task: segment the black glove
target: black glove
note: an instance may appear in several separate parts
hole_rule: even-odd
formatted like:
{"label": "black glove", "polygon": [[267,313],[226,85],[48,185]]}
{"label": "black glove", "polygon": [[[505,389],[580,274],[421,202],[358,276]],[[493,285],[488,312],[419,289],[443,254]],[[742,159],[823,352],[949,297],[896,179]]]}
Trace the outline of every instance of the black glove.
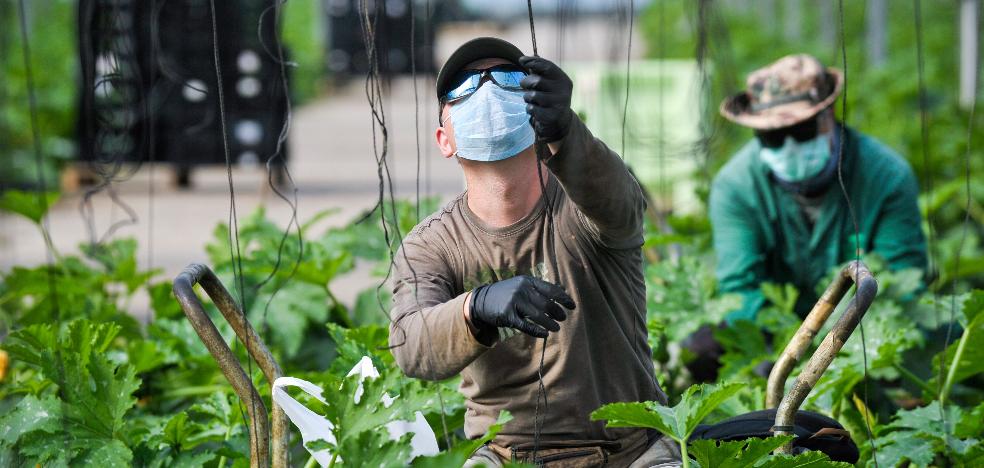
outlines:
{"label": "black glove", "polygon": [[516,329],[534,337],[542,338],[547,336],[549,331],[557,332],[560,328],[557,322],[565,320],[567,315],[561,305],[570,309],[576,308],[573,299],[562,289],[558,286],[530,276],[523,275],[479,287],[474,291],[470,308],[470,317],[473,324],[480,329],[491,327],[508,327]]}
{"label": "black glove", "polygon": [[527,111],[531,118],[531,123],[540,141],[548,143],[559,141],[565,137],[569,130],[573,113],[570,108],[573,85],[572,81],[562,69],[551,61],[539,57],[523,56],[519,59],[520,64],[527,69],[529,75],[521,81],[521,87],[525,90],[524,99],[527,103]]}

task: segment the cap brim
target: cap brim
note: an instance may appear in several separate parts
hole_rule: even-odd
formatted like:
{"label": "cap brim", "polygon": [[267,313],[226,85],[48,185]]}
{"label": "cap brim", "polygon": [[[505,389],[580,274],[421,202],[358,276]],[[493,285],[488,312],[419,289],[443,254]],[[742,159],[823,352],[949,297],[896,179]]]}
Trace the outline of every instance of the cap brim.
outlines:
{"label": "cap brim", "polygon": [[437,76],[436,85],[436,91],[438,98],[442,97],[454,76],[467,65],[477,60],[489,58],[501,58],[519,66],[519,58],[524,55],[518,47],[502,39],[491,37],[480,37],[471,40],[458,47],[445,62]]}
{"label": "cap brim", "polygon": [[843,86],[843,75],[840,70],[828,67],[826,70],[828,74],[835,82],[834,88],[826,98],[816,103],[794,102],[769,108],[763,111],[755,112],[751,110],[750,96],[745,92],[734,95],[724,100],[721,104],[719,110],[720,114],[727,119],[737,124],[757,130],[772,130],[797,124],[813,117],[830,106],[841,93]]}

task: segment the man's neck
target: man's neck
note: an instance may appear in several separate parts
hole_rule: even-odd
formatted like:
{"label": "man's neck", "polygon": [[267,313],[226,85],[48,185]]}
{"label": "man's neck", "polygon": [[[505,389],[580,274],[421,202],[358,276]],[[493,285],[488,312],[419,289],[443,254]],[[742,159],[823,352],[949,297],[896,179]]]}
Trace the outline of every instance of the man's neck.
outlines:
{"label": "man's neck", "polygon": [[[528,215],[536,206],[542,192],[537,171],[537,161],[534,150],[531,148],[516,156],[505,160],[489,163],[474,162],[465,160],[461,161],[468,191],[467,200],[469,209],[483,221],[494,227],[504,227],[513,224]],[[545,184],[549,173],[545,166],[542,171]]]}

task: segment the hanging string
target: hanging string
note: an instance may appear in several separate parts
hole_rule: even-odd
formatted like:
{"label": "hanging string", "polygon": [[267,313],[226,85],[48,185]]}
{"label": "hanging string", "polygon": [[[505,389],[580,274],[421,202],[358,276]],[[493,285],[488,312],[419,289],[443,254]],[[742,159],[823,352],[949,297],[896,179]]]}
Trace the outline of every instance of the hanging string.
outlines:
{"label": "hanging string", "polygon": [[[292,107],[286,70],[287,66],[296,66],[295,62],[285,62],[281,33],[281,13],[286,0],[273,0],[273,4],[262,11],[258,18],[257,33],[258,41],[268,57],[278,65],[279,78],[284,107],[284,120],[278,135],[274,151],[266,160],[267,183],[272,192],[287,204],[291,213],[287,226],[279,241],[277,255],[270,273],[252,288],[253,296],[258,296],[260,289],[274,279],[280,270],[283,254],[292,229],[296,232],[297,253],[290,270],[285,277],[279,280],[265,302],[261,322],[261,334],[265,339],[269,339],[269,327],[268,316],[271,305],[284,286],[293,279],[303,260],[304,252],[304,245],[298,213],[298,188],[290,172],[284,152],[284,146],[289,134],[292,122]],[[273,51],[267,46],[263,33],[263,26],[266,15],[273,11],[274,15],[271,27],[275,46]],[[289,198],[277,183],[278,179],[288,183],[291,193]]]}
{"label": "hanging string", "polygon": [[[393,249],[394,237],[413,278],[415,299],[418,309],[410,313],[420,313],[427,341],[429,354],[433,356],[434,352],[429,325],[420,305],[416,287],[417,281],[417,274],[403,247],[403,237],[400,231],[392,180],[387,160],[388,148],[388,132],[384,110],[381,106],[383,97],[379,69],[378,53],[376,47],[377,20],[381,15],[379,3],[373,3],[377,10],[370,15],[369,0],[360,0],[359,6],[361,13],[359,17],[363,41],[366,49],[368,67],[365,86],[365,91],[370,110],[372,126],[372,151],[377,164],[377,175],[379,179],[379,190],[376,205],[357,223],[368,219],[378,208],[385,241],[388,251],[389,264],[384,278],[376,288],[376,298],[379,309],[385,313],[387,309],[382,301],[382,289],[390,279],[395,265],[396,253]],[[446,446],[451,447],[450,436],[446,420],[446,406],[439,387],[436,391]],[[390,318],[395,330],[403,334],[403,341],[388,348],[401,347],[405,342],[405,333],[399,322],[411,314],[406,314],[394,321]],[[386,220],[386,200],[388,194],[393,227]],[[377,128],[381,135],[381,141],[377,141]]]}
{"label": "hanging string", "polygon": [[[537,396],[534,411],[534,439],[532,455],[532,460],[536,463],[542,429],[542,425],[545,423],[549,409],[548,397],[543,379],[546,346],[548,337],[543,337],[541,343],[541,348],[537,372],[538,382]],[[556,260],[554,241],[553,203],[547,189],[542,167],[549,149],[537,138],[534,144],[537,158],[537,173],[542,197],[545,202],[547,221],[547,230],[550,250],[549,257],[554,274],[558,272]],[[537,47],[532,0],[528,0],[527,5],[533,51],[534,56],[539,56]],[[543,404],[543,414],[541,422],[540,415],[540,402],[542,398]]]}
{"label": "hanging string", "polygon": [[[51,305],[59,333],[61,332],[62,318],[57,289],[54,248],[51,236],[48,212],[49,207],[47,197],[48,192],[43,157],[36,91],[28,32],[27,14],[24,0],[19,0],[17,9],[20,29],[21,49],[25,72],[25,81],[27,92],[33,150],[38,181],[37,201],[42,213],[40,229],[46,245],[46,257],[47,263],[46,274]],[[59,385],[58,391],[62,413],[60,420],[65,440],[66,454],[70,444],[67,414],[67,400],[64,387]],[[60,382],[66,382],[63,353],[60,347],[55,347],[56,371]]]}
{"label": "hanging string", "polygon": [[[428,78],[432,78],[437,79],[433,76],[434,68],[433,60],[434,52],[433,44],[431,38],[434,31],[433,14],[430,0],[426,0],[425,5],[426,30],[425,37],[425,48],[427,55]],[[424,160],[425,188],[424,190],[426,198],[432,197],[433,195],[431,184],[431,158],[427,156]],[[432,84],[428,80],[428,85]]]}
{"label": "hanging string", "polygon": [[[964,218],[962,222],[961,232],[956,253],[951,283],[950,306],[948,322],[943,348],[944,352],[948,348],[952,338],[953,329],[956,322],[956,300],[962,253],[968,236],[970,225],[970,213],[972,200],[971,193],[971,163],[972,141],[977,100],[976,92],[971,101],[968,119],[964,171],[964,187],[966,195],[964,207]],[[940,407],[945,429],[946,426],[945,413],[943,409],[949,389],[948,385],[952,379],[950,375],[960,363],[953,363],[948,374],[947,370],[946,359],[940,359],[940,373],[938,393],[940,401]],[[978,89],[975,81],[974,90]],[[970,329],[964,332],[969,333]],[[945,380],[942,376],[947,376]]]}
{"label": "hanging string", "polygon": [[[927,193],[927,203],[928,245],[927,249],[929,268],[929,278],[935,279],[939,277],[939,264],[935,254],[936,236],[934,201],[934,182],[933,171],[928,150],[930,141],[927,104],[928,100],[925,83],[925,72],[923,54],[922,20],[921,1],[913,0],[916,47],[918,90],[918,103],[920,115],[920,143],[923,168]],[[948,441],[950,433],[947,429],[947,414],[944,407],[944,373],[946,366],[946,358],[941,358],[937,394],[940,401],[939,408],[939,416],[944,428],[944,436]],[[932,288],[933,299],[932,303],[937,327],[940,325],[941,315],[939,308],[939,288]],[[947,328],[947,333],[941,351],[945,353],[951,337],[954,303],[951,298],[950,318],[951,322]],[[961,235],[961,250],[964,239],[965,230]],[[957,269],[954,273],[954,286],[956,283]],[[968,135],[968,151],[970,142]],[[950,294],[956,294],[955,290]]]}
{"label": "hanging string", "polygon": [[[659,40],[657,47],[658,62],[659,66],[658,73],[660,81],[657,98],[657,111],[659,115],[659,119],[657,124],[658,144],[657,156],[658,170],[658,188],[657,192],[661,201],[668,198],[666,192],[665,165],[665,130],[664,121],[665,109],[664,105],[665,75],[665,31],[666,27],[665,22],[665,4],[661,1],[657,5]],[[658,202],[657,209],[661,211],[664,209],[663,204]]]}
{"label": "hanging string", "polygon": [[[841,99],[842,111],[841,109],[842,123],[839,129],[839,137],[837,171],[838,182],[846,203],[853,226],[854,232],[855,254],[856,268],[860,268],[861,252],[859,224],[843,178],[843,164],[845,152],[848,115],[848,68],[845,33],[843,0],[838,0],[838,14],[843,80],[843,87]],[[863,368],[862,383],[863,398],[865,409],[862,415],[875,466],[878,467],[877,450],[875,443],[875,436],[872,430],[870,420],[870,409],[868,390],[868,364],[866,339],[862,317],[858,325],[861,335]],[[859,277],[856,269],[855,278]],[[854,171],[860,171],[859,166]]]}
{"label": "hanging string", "polygon": [[711,141],[714,132],[708,132],[708,121],[712,120],[707,115],[708,104],[713,92],[710,75],[707,69],[709,58],[708,17],[709,19],[710,0],[697,0],[697,38],[695,46],[695,57],[700,78],[698,94],[701,104],[699,108],[700,115],[699,120],[699,127],[700,137],[694,148],[695,152],[699,153],[700,161],[701,180],[710,185],[711,177],[709,165],[710,165]]}
{"label": "hanging string", "polygon": [[625,88],[625,96],[623,106],[623,110],[621,126],[621,155],[623,159],[626,158],[626,127],[630,89],[631,59],[632,47],[632,39],[634,19],[634,0],[628,0],[628,23],[629,25],[626,51]]}
{"label": "hanging string", "polygon": [[[209,0],[211,26],[213,61],[215,75],[222,146],[225,162],[230,199],[229,218],[229,231],[228,238],[230,253],[230,260],[240,302],[240,311],[243,321],[247,320],[246,313],[247,307],[245,293],[245,282],[243,270],[235,192],[232,170],[232,164],[228,138],[223,81],[220,62],[220,56],[216,8],[215,0]],[[258,407],[255,399],[251,393],[249,403],[251,410],[250,414],[257,414]],[[247,374],[251,379],[253,374],[252,363],[252,358],[247,352]],[[250,338],[248,333],[244,339],[246,349],[250,348],[249,342]],[[243,415],[244,424],[248,419]]]}
{"label": "hanging string", "polygon": [[[933,171],[928,150],[930,137],[929,133],[927,105],[928,96],[926,92],[924,71],[921,4],[918,0],[913,0],[917,66],[918,102],[920,121],[920,149],[927,196],[927,210],[926,214],[928,227],[927,242],[928,272],[925,279],[927,283],[938,278],[939,269],[938,260],[935,254],[936,238],[934,199],[934,185]],[[941,313],[939,309],[939,288],[932,288],[933,299],[932,304],[936,326],[939,327],[941,320]],[[940,410],[941,419],[945,422],[946,415],[941,405]],[[947,349],[945,342],[943,350]]]}
{"label": "hanging string", "polygon": [[[147,270],[152,271],[154,267],[154,245],[155,181],[154,182],[156,155],[156,115],[153,98],[157,83],[157,75],[155,70],[151,69],[149,75],[150,80],[148,97],[143,108],[143,112],[147,119],[148,143],[148,185],[147,189],[148,199],[147,232]],[[156,66],[158,51],[157,46],[152,39],[149,52],[151,67]],[[150,0],[150,12],[156,11],[157,0]]]}
{"label": "hanging string", "polygon": [[420,185],[421,163],[420,136],[419,111],[419,100],[417,82],[416,55],[416,12],[415,2],[411,1],[409,6],[410,18],[410,57],[411,77],[414,101],[414,133],[416,153],[415,203],[415,220],[419,222],[421,219],[420,206],[421,208]]}
{"label": "hanging string", "polygon": [[[701,182],[705,184],[708,190],[712,180],[711,173],[712,156],[731,140],[727,137],[736,131],[735,127],[723,119],[716,119],[708,115],[716,115],[716,104],[710,100],[714,96],[715,84],[712,80],[717,80],[718,85],[728,92],[733,91],[739,82],[736,60],[727,22],[721,15],[728,13],[712,8],[712,0],[699,0],[697,4],[697,30],[696,57],[699,79],[698,92],[700,103],[699,139],[689,151],[684,151],[681,155],[690,158],[695,152],[699,154]],[[713,64],[713,74],[708,71],[709,64]]]}
{"label": "hanging string", "polygon": [[[144,122],[150,112],[147,98],[144,94],[142,75],[136,59],[136,47],[132,38],[126,35],[133,29],[126,25],[133,23],[134,11],[122,4],[110,4],[108,14],[100,14],[97,26],[101,34],[98,46],[106,48],[97,65],[93,57],[94,45],[91,35],[96,8],[93,1],[80,6],[80,26],[79,31],[84,90],[82,104],[87,140],[92,145],[89,151],[91,158],[86,168],[97,176],[98,183],[85,191],[78,208],[88,230],[90,245],[97,246],[107,242],[120,228],[138,223],[136,211],[120,198],[115,186],[132,178],[139,170],[143,162],[141,158],[128,158],[128,155],[140,155],[143,148],[153,144],[148,137],[152,131],[138,132],[139,139],[133,142],[134,132],[140,130],[138,123]],[[93,198],[104,192],[110,199],[111,220],[105,232],[98,234]],[[105,100],[112,100],[115,107],[104,114],[98,110],[106,107],[94,105],[97,93],[102,93]],[[111,216],[117,207],[127,216],[119,221],[114,221]],[[127,170],[126,159],[133,159],[134,164]],[[100,73],[98,80],[90,71]],[[105,71],[99,71],[97,67],[107,67]]]}
{"label": "hanging string", "polygon": [[528,16],[531,36],[531,40],[533,49],[534,56],[538,56],[537,44],[535,28],[533,11],[532,4],[532,0],[527,0],[528,12]]}

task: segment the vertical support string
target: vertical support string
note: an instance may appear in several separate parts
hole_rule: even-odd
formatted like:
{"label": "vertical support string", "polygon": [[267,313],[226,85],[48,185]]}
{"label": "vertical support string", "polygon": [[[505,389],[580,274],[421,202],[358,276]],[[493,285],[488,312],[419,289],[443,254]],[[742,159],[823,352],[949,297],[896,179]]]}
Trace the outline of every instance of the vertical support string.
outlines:
{"label": "vertical support string", "polygon": [[[59,334],[62,326],[62,316],[57,291],[57,284],[55,268],[55,254],[54,247],[50,233],[50,226],[48,213],[47,186],[43,157],[36,91],[31,55],[25,0],[18,0],[18,16],[20,29],[21,49],[25,72],[25,81],[27,92],[33,150],[38,181],[38,194],[37,201],[42,213],[40,227],[46,246],[46,256],[47,264],[46,273],[51,304]],[[63,433],[65,437],[65,449],[68,454],[70,442],[68,434],[67,405],[64,388],[59,384],[58,392],[62,414],[60,418]],[[60,348],[56,347],[54,351],[56,356],[58,379],[64,384],[65,378],[64,357]]]}
{"label": "vertical support string", "polygon": [[[232,170],[232,164],[228,138],[227,122],[222,73],[221,71],[217,17],[215,0],[209,0],[211,27],[213,60],[218,106],[222,147],[225,160],[226,172],[230,198],[228,239],[232,269],[240,304],[240,312],[245,322],[247,307],[245,292],[245,281],[243,271],[235,192]],[[253,373],[251,356],[247,355],[247,375],[252,378]],[[257,403],[251,395],[249,403],[251,410],[251,414],[257,414]],[[247,334],[245,346],[250,349],[249,336]],[[249,419],[243,415],[244,423]]]}
{"label": "vertical support string", "polygon": [[[842,112],[842,123],[839,129],[839,138],[837,172],[838,182],[846,203],[853,226],[854,232],[855,260],[860,263],[861,257],[860,235],[858,220],[843,178],[843,165],[847,134],[846,130],[848,118],[848,65],[846,47],[843,0],[838,0],[839,31],[841,50],[841,58],[844,84],[841,98]],[[876,468],[878,467],[875,437],[869,420],[870,412],[870,407],[868,395],[868,364],[866,338],[862,316],[859,326],[861,337],[863,365],[862,389],[866,415],[862,415]]]}

